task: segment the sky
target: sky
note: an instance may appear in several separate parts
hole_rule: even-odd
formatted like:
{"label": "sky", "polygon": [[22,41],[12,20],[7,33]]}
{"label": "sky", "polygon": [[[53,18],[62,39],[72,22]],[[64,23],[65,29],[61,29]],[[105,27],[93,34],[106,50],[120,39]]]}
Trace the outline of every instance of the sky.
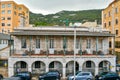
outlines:
{"label": "sky", "polygon": [[[40,13],[44,15],[50,14],[54,14],[55,13],[63,10],[74,11],[82,10],[97,9],[103,9],[107,7],[113,0],[14,0],[15,2],[19,4],[23,4],[28,7],[31,12],[36,13]],[[8,2],[10,0],[7,0]],[[4,0],[1,1],[6,1]]]}

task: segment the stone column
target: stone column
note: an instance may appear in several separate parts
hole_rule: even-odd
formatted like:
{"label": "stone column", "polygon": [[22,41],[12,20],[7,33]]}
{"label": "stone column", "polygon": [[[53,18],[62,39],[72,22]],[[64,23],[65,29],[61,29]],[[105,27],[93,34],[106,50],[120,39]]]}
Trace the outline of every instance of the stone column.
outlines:
{"label": "stone column", "polygon": [[65,80],[66,76],[66,66],[64,62],[63,64],[63,77]]}
{"label": "stone column", "polygon": [[28,63],[28,71],[31,72],[32,72],[32,65],[29,65]]}
{"label": "stone column", "polygon": [[79,65],[79,71],[82,71],[82,65]]}
{"label": "stone column", "polygon": [[10,67],[9,65],[8,70],[8,77],[10,77],[14,75],[14,67]]}
{"label": "stone column", "polygon": [[80,61],[79,63],[78,61],[79,67],[79,71],[82,71],[82,68],[84,61],[83,59],[79,59]]}
{"label": "stone column", "polygon": [[46,72],[50,71],[49,70],[49,66],[47,62],[46,67]]}
{"label": "stone column", "polygon": [[97,66],[95,66],[95,75],[97,75],[99,71],[99,67]]}
{"label": "stone column", "polygon": [[11,58],[9,58],[8,61],[8,77],[10,77],[14,75],[14,60],[13,62]]}
{"label": "stone column", "polygon": [[115,46],[115,37],[112,37],[111,41],[112,45],[112,54],[114,54]]}

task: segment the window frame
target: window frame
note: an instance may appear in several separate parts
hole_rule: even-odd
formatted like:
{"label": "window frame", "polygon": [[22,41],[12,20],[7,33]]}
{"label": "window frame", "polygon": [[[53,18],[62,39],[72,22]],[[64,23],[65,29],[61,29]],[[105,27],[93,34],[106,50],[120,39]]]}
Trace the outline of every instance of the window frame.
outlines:
{"label": "window frame", "polygon": [[23,38],[22,36],[21,41],[21,48],[27,48],[27,42],[26,38]]}

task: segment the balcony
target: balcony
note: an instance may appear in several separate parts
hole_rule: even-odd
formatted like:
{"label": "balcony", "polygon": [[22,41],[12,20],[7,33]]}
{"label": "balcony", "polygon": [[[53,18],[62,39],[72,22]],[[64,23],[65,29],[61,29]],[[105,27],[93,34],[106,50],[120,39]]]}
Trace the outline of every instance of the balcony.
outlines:
{"label": "balcony", "polygon": [[[41,52],[37,53],[33,50],[30,51],[26,50],[11,50],[11,55],[10,56],[14,57],[18,56],[16,57],[24,57],[29,56],[33,57],[31,56],[36,57],[34,56],[39,57],[37,56],[42,57],[49,56],[47,57],[54,56],[69,56],[73,57],[74,53],[74,51],[73,50],[69,51],[65,50],[67,51],[61,50],[57,51],[59,50],[54,50],[54,53],[51,54],[51,52],[50,54],[48,50],[41,50],[39,51]],[[112,55],[114,54],[110,54],[108,51],[108,53],[104,53],[104,52],[100,50],[97,52],[93,50],[91,53],[88,53],[87,50],[82,50],[84,51],[80,50],[75,54],[78,56],[103,56],[108,55]]]}

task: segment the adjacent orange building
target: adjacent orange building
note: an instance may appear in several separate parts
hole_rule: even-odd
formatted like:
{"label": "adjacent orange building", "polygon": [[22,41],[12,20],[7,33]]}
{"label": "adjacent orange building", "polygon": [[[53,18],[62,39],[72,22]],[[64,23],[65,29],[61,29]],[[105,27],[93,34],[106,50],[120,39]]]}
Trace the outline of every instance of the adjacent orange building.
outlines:
{"label": "adjacent orange building", "polygon": [[22,4],[18,4],[13,1],[1,1],[0,4],[0,32],[3,33],[13,32],[13,29],[18,27],[21,26],[25,26],[25,27],[29,26],[29,9],[25,6]]}
{"label": "adjacent orange building", "polygon": [[[102,22],[103,28],[109,29],[111,33],[115,34],[116,35],[115,38],[115,53],[117,56],[117,58],[120,64],[120,0],[115,0],[110,4],[109,5],[109,6],[102,11]],[[110,43],[109,47],[111,48],[112,47],[111,44],[112,44],[110,39],[109,45]]]}

